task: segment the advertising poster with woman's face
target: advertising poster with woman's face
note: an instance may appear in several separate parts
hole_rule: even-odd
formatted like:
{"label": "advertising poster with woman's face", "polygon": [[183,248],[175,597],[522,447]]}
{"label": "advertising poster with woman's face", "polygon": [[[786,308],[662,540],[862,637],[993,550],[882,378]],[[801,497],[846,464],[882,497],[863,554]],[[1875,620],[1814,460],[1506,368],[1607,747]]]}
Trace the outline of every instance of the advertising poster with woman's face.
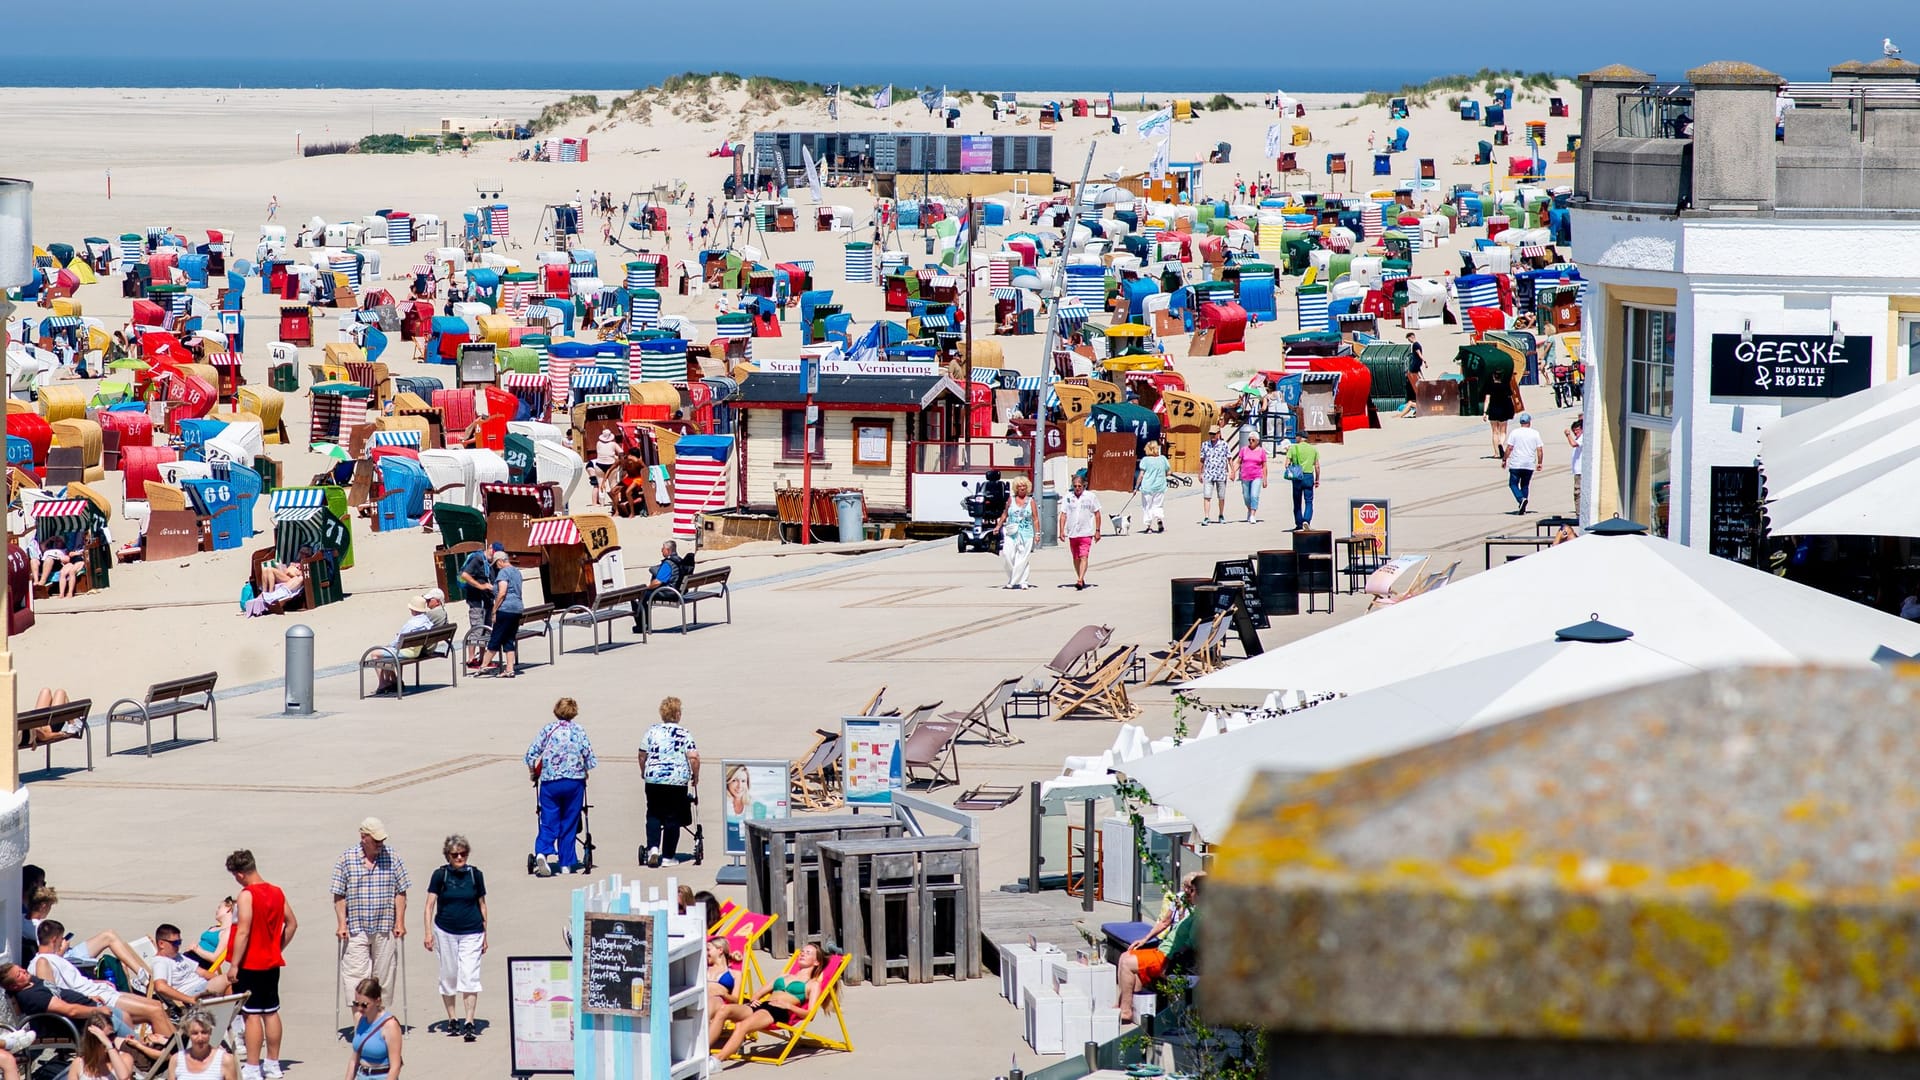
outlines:
{"label": "advertising poster with woman's face", "polygon": [[789,816],[789,763],[784,761],[731,761],[723,764],[724,795],[723,812],[727,853],[742,854],[746,851],[745,823],[749,821],[783,819]]}

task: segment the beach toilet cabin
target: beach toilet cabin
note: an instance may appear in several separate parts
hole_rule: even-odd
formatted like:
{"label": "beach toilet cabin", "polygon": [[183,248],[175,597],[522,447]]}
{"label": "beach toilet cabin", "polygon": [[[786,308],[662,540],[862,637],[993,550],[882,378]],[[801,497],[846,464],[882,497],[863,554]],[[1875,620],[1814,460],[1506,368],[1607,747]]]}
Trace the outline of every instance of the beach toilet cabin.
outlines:
{"label": "beach toilet cabin", "polygon": [[1549,117],[1570,117],[1569,109],[1564,100],[1558,97],[1551,97],[1549,101]]}
{"label": "beach toilet cabin", "polygon": [[1498,104],[1490,104],[1484,109],[1483,122],[1484,126],[1497,128],[1505,126],[1505,108]]}
{"label": "beach toilet cabin", "polygon": [[1409,117],[1408,103],[1406,97],[1392,97],[1389,102],[1389,119],[1400,119]]}
{"label": "beach toilet cabin", "polygon": [[797,373],[758,371],[741,380],[736,408],[741,451],[737,458],[742,502],[761,513],[776,510],[785,490],[800,488],[805,453],[815,457],[815,486],[861,491],[866,518],[924,521],[966,520],[939,515],[958,511],[959,490],[934,492],[941,482],[915,478],[938,474],[951,456],[957,461],[965,429],[967,394],[929,363],[924,374],[822,374],[814,401],[821,417],[809,436],[804,421],[805,396]]}
{"label": "beach toilet cabin", "polygon": [[1478,122],[1481,117],[1481,107],[1479,101],[1472,99],[1461,100],[1459,107],[1459,118],[1464,121]]}

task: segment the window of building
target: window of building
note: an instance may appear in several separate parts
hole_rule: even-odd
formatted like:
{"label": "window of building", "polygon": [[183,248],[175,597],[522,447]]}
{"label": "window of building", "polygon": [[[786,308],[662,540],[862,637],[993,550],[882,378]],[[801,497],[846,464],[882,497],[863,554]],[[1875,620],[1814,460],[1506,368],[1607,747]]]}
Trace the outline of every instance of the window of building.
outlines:
{"label": "window of building", "polygon": [[1903,317],[1900,323],[1898,340],[1905,375],[1920,375],[1920,316]]}
{"label": "window of building", "polygon": [[[799,461],[803,454],[804,409],[791,409],[782,411],[782,460]],[[815,461],[824,460],[822,436],[822,424],[815,424],[811,433],[811,455]]]}
{"label": "window of building", "polygon": [[1629,410],[1633,415],[1671,420],[1673,414],[1673,394],[1675,363],[1675,335],[1676,319],[1672,311],[1627,306],[1625,344],[1628,375]]}
{"label": "window of building", "polygon": [[1648,525],[1651,535],[1665,537],[1669,535],[1669,518],[1671,498],[1671,430],[1651,427],[1631,427],[1629,431],[1629,518]]}

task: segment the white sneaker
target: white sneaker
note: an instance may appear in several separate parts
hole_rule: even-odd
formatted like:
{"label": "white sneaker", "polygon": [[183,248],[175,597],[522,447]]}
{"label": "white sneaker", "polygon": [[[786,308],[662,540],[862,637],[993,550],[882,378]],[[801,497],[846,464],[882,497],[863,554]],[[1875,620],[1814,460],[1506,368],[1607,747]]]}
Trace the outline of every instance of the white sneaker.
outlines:
{"label": "white sneaker", "polygon": [[240,1071],[241,1080],[262,1080],[262,1074],[261,1067],[253,1064],[243,1064]]}
{"label": "white sneaker", "polygon": [[18,1053],[24,1050],[35,1042],[37,1037],[33,1030],[21,1029],[7,1032],[0,1040],[0,1047],[11,1053]]}
{"label": "white sneaker", "polygon": [[261,1075],[264,1080],[275,1080],[283,1075],[280,1064],[276,1059],[263,1059],[261,1066]]}

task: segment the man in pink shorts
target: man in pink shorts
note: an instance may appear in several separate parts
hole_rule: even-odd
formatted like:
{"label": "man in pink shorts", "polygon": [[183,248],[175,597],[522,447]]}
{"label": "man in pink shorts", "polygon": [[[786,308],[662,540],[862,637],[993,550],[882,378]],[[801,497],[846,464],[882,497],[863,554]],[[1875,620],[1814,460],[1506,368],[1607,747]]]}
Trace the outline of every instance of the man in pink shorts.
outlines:
{"label": "man in pink shorts", "polygon": [[1067,539],[1076,576],[1075,588],[1080,591],[1087,587],[1085,580],[1090,554],[1094,544],[1100,539],[1103,508],[1097,496],[1087,490],[1087,475],[1084,469],[1074,474],[1070,493],[1060,500],[1059,534]]}

